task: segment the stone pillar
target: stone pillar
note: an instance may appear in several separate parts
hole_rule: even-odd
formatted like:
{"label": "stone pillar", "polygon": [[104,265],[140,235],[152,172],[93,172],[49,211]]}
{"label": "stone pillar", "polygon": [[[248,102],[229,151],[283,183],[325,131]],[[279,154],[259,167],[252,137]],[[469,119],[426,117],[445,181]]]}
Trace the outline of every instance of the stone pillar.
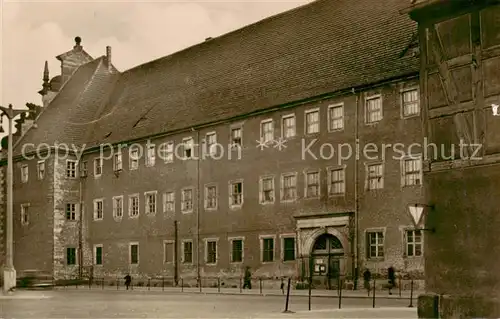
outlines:
{"label": "stone pillar", "polygon": [[500,318],[500,237],[498,231],[500,223],[500,117],[492,113],[492,104],[500,104],[500,2],[484,0],[418,0],[404,12],[418,23],[421,66],[420,71],[422,113],[425,151],[424,182],[426,205],[432,205],[433,209],[427,212],[425,228],[435,228],[435,233],[426,234],[425,251],[426,294],[418,297],[419,318]]}

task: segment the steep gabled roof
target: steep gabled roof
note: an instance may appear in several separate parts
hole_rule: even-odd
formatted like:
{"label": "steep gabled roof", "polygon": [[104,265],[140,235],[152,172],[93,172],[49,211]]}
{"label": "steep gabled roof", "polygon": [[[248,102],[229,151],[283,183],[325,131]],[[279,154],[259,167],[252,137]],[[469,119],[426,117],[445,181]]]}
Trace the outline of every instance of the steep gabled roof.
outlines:
{"label": "steep gabled roof", "polygon": [[[88,131],[99,108],[107,102],[107,98],[112,90],[115,82],[119,75],[110,73],[105,62],[105,57],[101,57],[86,64],[80,66],[54,99],[40,114],[36,120],[36,128],[30,128],[15,146],[14,153],[19,155],[22,150],[21,145],[25,143],[32,143],[36,146],[41,145],[45,143],[51,146],[61,143],[67,144],[70,148],[74,145],[80,147],[88,137]],[[33,147],[27,147],[25,151],[31,151]]]}
{"label": "steep gabled roof", "polygon": [[[399,58],[416,30],[416,24],[406,16],[399,14],[398,10],[407,6],[403,0],[320,0],[270,18],[163,58],[139,66],[123,73],[103,114],[113,114],[100,121],[91,139],[93,143],[112,142],[137,138],[150,134],[174,130],[250,112],[293,101],[418,71],[418,58]],[[133,127],[143,117],[142,125]]]}
{"label": "steep gabled roof", "polygon": [[418,57],[403,54],[416,30],[416,24],[398,11],[408,5],[404,0],[319,0],[312,3],[267,19],[219,37],[204,42],[168,56],[147,63],[118,74],[107,73],[101,58],[80,67],[49,107],[40,115],[38,129],[31,129],[24,140],[36,143],[61,142],[92,145],[130,140],[158,133],[172,131],[224,119],[323,94],[365,85],[396,77],[419,73]]}

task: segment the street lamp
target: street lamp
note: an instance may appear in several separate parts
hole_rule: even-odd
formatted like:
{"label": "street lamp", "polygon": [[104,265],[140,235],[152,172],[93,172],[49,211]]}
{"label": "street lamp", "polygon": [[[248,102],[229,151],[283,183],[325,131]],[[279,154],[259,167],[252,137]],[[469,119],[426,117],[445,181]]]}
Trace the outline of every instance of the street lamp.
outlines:
{"label": "street lamp", "polygon": [[1,106],[0,105],[1,117],[6,116],[8,119],[8,151],[7,174],[7,203],[6,226],[6,261],[3,273],[3,289],[4,293],[7,293],[16,287],[16,273],[13,261],[13,153],[12,146],[13,142],[12,140],[13,136],[12,123],[14,118],[18,115],[22,113],[28,112],[28,110],[14,110],[10,103],[8,108]]}
{"label": "street lamp", "polygon": [[435,228],[425,229],[427,228],[419,228],[419,224],[421,223],[424,208],[430,208],[431,210],[435,207],[432,205],[417,204],[413,204],[408,206],[409,210],[409,213],[412,219],[412,221],[415,227],[415,230],[425,231],[429,231],[433,234],[435,232]]}

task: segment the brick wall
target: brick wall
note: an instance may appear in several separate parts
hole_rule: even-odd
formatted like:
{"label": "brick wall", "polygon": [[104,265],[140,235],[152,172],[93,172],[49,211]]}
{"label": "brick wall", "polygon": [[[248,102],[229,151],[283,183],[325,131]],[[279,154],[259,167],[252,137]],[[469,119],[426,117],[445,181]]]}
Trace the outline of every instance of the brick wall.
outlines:
{"label": "brick wall", "polygon": [[[295,234],[295,216],[332,212],[354,211],[354,157],[341,164],[335,159],[315,159],[308,154],[302,159],[301,148],[317,139],[310,151],[319,157],[321,144],[328,143],[335,145],[345,143],[355,145],[354,127],[356,95],[347,95],[245,119],[230,125],[243,125],[243,147],[240,160],[236,151],[229,160],[226,146],[221,160],[179,160],[166,164],[157,157],[155,167],[146,167],[144,157],[140,159],[139,169],[130,172],[127,148],[123,155],[123,171],[116,175],[112,172],[112,160],[104,160],[103,175],[97,178],[93,176],[92,160],[99,154],[88,155],[89,174],[84,183],[84,199],[89,247],[103,245],[104,265],[95,267],[96,273],[118,275],[130,272],[136,276],[143,274],[173,275],[174,265],[163,263],[163,240],[174,240],[174,220],[179,221],[179,240],[193,240],[193,265],[179,265],[182,276],[196,276],[197,253],[200,248],[201,274],[207,276],[239,274],[245,264],[252,268],[256,276],[281,276],[296,272],[296,264],[280,262],[280,234]],[[421,197],[421,187],[401,188],[400,162],[391,158],[393,154],[390,150],[386,153],[384,190],[365,192],[365,159],[358,162],[360,259],[365,260],[364,230],[368,228],[384,228],[386,233],[386,258],[376,262],[367,260],[365,265],[382,273],[391,264],[401,271],[422,271],[422,257],[405,258],[401,230],[412,225],[407,213],[407,204],[418,202]],[[359,142],[361,149],[366,143],[386,144],[419,142],[421,129],[420,117],[401,120],[401,89],[414,85],[414,80],[403,83],[394,83],[359,95]],[[270,175],[275,176],[275,189],[279,190],[280,174],[295,171],[298,175],[298,200],[293,203],[280,203],[278,195],[274,204],[259,205],[259,176]],[[272,118],[275,122],[275,137],[281,133],[281,117],[295,112],[297,137],[286,143],[286,149],[280,151],[272,147],[261,150],[256,148],[261,120]],[[197,215],[196,190],[208,183],[216,183],[218,187],[218,210],[205,212],[202,198],[199,218],[201,247],[197,247]],[[326,196],[327,187],[326,168],[346,163],[346,195],[334,198]],[[193,137],[196,142],[215,130],[219,144],[229,145],[229,126],[227,124],[152,141],[157,145],[167,141],[181,142],[183,138]],[[382,94],[384,119],[378,124],[369,126],[364,124],[364,97],[377,93]],[[312,200],[304,199],[304,170],[321,169],[321,198]],[[327,132],[327,106],[340,102],[344,102],[345,130],[338,132]],[[321,115],[320,133],[312,136],[304,136],[304,110],[320,107]],[[268,264],[260,263],[260,235],[276,235],[275,250],[276,262]],[[228,182],[234,180],[244,180],[244,202],[241,209],[230,209],[229,204]],[[229,237],[244,237],[244,265],[229,263]],[[188,214],[180,212],[180,190],[186,187],[195,187],[195,210]],[[204,264],[204,240],[208,238],[216,238],[218,242],[218,263],[212,267]],[[144,192],[157,191],[157,213],[148,217],[144,212],[145,199]],[[140,194],[140,214],[138,218],[128,218],[128,194]],[[175,189],[175,214],[163,213],[162,194]],[[112,197],[124,195],[124,217],[118,221],[112,217]],[[99,221],[92,221],[93,199],[104,198],[104,219]],[[138,266],[129,266],[129,242],[139,242],[140,261]]]}
{"label": "brick wall", "polygon": [[[45,160],[45,176],[40,181],[37,177],[37,169],[38,159],[33,159],[15,163],[13,169],[14,196],[13,201],[13,211],[14,217],[13,221],[14,233],[14,263],[16,270],[20,271],[30,269],[37,269],[49,272],[53,270],[53,225],[54,181],[53,177],[54,165],[53,156]],[[29,220],[27,225],[21,224],[21,205],[29,203]],[[21,179],[20,167],[25,164],[28,164],[29,176],[28,182],[22,184]]]}

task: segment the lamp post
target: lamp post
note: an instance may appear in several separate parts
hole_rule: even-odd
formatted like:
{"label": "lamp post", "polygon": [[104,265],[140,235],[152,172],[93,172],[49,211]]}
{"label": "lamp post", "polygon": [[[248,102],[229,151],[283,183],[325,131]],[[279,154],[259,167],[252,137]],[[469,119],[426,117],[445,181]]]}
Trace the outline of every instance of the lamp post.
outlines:
{"label": "lamp post", "polygon": [[0,106],[1,116],[6,116],[8,119],[8,147],[7,178],[7,203],[6,226],[6,261],[3,273],[3,289],[4,293],[7,293],[16,287],[16,273],[13,261],[13,153],[12,146],[13,142],[12,140],[13,134],[12,123],[14,118],[19,114],[27,112],[29,110],[14,110],[10,103],[8,108]]}

